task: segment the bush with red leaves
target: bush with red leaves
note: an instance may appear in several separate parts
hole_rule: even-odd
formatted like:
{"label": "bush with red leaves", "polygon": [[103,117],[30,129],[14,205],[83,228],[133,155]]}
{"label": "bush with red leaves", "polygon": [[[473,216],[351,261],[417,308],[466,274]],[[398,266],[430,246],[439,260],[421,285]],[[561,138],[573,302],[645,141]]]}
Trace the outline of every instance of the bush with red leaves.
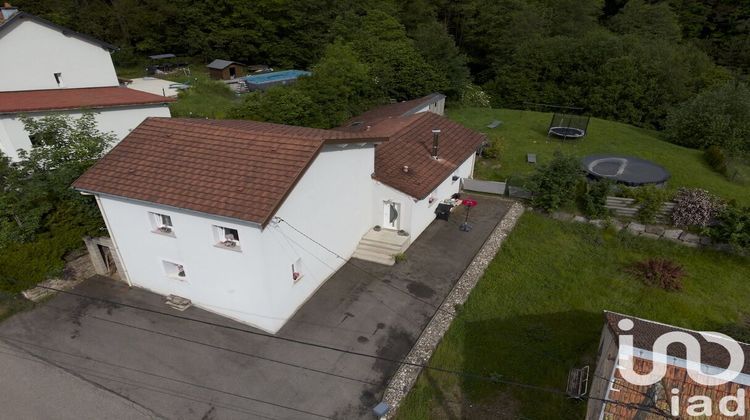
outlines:
{"label": "bush with red leaves", "polygon": [[627,271],[641,280],[647,285],[657,287],[667,291],[677,291],[683,289],[682,279],[686,274],[682,266],[670,260],[654,258],[643,261],[637,262],[628,267]]}

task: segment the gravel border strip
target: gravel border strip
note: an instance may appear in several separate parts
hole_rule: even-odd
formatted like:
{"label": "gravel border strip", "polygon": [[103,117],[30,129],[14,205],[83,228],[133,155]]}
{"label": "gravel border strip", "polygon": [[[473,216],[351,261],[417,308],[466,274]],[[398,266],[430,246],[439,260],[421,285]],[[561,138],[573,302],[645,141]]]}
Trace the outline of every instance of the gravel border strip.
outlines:
{"label": "gravel border strip", "polygon": [[[404,362],[423,365],[427,363],[456,316],[455,305],[465,303],[469,296],[488,266],[500,249],[501,245],[510,233],[525,210],[524,206],[518,202],[514,202],[509,210],[485,242],[455,285],[436,314],[422,333],[406,357]],[[394,417],[401,403],[414,385],[422,369],[415,366],[402,364],[390,381],[384,393],[383,401],[390,406],[390,410],[382,419],[390,419]]]}

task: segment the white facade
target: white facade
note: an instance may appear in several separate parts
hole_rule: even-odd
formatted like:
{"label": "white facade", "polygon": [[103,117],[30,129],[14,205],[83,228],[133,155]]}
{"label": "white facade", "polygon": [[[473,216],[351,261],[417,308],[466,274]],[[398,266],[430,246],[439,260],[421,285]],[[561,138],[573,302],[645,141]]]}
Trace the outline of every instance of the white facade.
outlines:
{"label": "white facade", "polygon": [[[263,229],[256,224],[120,198],[101,196],[98,201],[125,271],[124,276],[132,285],[145,288],[164,295],[173,294],[190,299],[194,305],[270,332],[275,333],[294,313],[353,253],[360,239],[372,226],[371,203],[375,186],[371,178],[374,167],[374,145],[326,146],[275,214],[284,221],[272,222]],[[216,226],[237,229],[239,244],[232,249],[218,244]],[[170,216],[174,234],[155,233],[154,213]],[[171,270],[175,267],[164,263],[180,264],[186,276],[180,277]],[[293,277],[293,270],[300,275],[296,281]],[[321,242],[316,244],[304,235]]]}
{"label": "white facade", "polygon": [[[475,159],[473,152],[466,160],[425,199],[418,200],[402,192],[380,182],[376,183],[373,205],[373,215],[372,224],[388,229],[404,230],[410,234],[410,241],[413,242],[429,225],[435,218],[435,209],[440,202],[449,198],[454,194],[460,191],[461,178],[472,178]],[[391,203],[397,204],[399,214],[395,226],[389,226],[390,221],[386,213],[386,206]],[[455,181],[453,176],[458,177]]]}
{"label": "white facade", "polygon": [[71,88],[117,86],[118,81],[109,51],[98,44],[73,36],[67,36],[60,30],[29,19],[25,18],[15,20],[6,24],[13,26],[0,32],[0,91],[14,91]]}
{"label": "white facade", "polygon": [[[93,111],[98,128],[101,132],[113,133],[117,138],[118,143],[136,127],[148,117],[170,117],[170,112],[167,104],[157,104],[132,107],[104,108]],[[30,150],[32,145],[22,122],[17,114],[0,115],[0,151],[14,161],[18,160],[18,149]],[[30,118],[38,118],[52,114],[59,114],[66,115],[76,118],[81,116],[84,111],[78,110],[69,111],[55,111],[31,113],[27,114]]]}

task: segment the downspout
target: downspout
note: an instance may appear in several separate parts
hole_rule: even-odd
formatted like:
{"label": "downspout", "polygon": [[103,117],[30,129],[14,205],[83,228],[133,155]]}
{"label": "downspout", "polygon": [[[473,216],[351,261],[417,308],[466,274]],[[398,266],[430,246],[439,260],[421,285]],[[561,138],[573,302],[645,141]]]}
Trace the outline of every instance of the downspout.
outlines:
{"label": "downspout", "polygon": [[[103,209],[99,195],[93,194],[96,200],[99,209],[105,223],[105,226],[110,234],[110,238],[114,247],[114,251],[122,266],[123,274],[127,283],[129,287],[133,287],[130,279],[127,270],[126,264],[119,251],[119,247],[117,244],[115,237],[111,233],[110,225],[105,211]],[[92,194],[80,193],[83,195],[90,195]]]}

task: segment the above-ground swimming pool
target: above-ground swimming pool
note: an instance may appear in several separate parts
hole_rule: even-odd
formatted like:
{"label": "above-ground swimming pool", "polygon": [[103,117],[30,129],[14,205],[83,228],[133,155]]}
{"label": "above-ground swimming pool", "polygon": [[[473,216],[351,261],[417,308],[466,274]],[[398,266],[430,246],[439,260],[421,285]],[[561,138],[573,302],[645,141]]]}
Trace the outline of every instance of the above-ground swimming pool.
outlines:
{"label": "above-ground swimming pool", "polygon": [[607,178],[620,183],[630,186],[653,185],[662,185],[666,183],[670,177],[670,173],[663,167],[650,161],[630,156],[606,155],[591,155],[583,158],[582,163],[584,168],[588,173],[590,177],[597,178]]}
{"label": "above-ground swimming pool", "polygon": [[244,79],[246,83],[251,90],[264,89],[268,87],[280,84],[287,84],[295,81],[302,76],[308,76],[312,73],[306,71],[296,70],[286,70],[284,71],[280,71],[260,74],[247,76]]}

